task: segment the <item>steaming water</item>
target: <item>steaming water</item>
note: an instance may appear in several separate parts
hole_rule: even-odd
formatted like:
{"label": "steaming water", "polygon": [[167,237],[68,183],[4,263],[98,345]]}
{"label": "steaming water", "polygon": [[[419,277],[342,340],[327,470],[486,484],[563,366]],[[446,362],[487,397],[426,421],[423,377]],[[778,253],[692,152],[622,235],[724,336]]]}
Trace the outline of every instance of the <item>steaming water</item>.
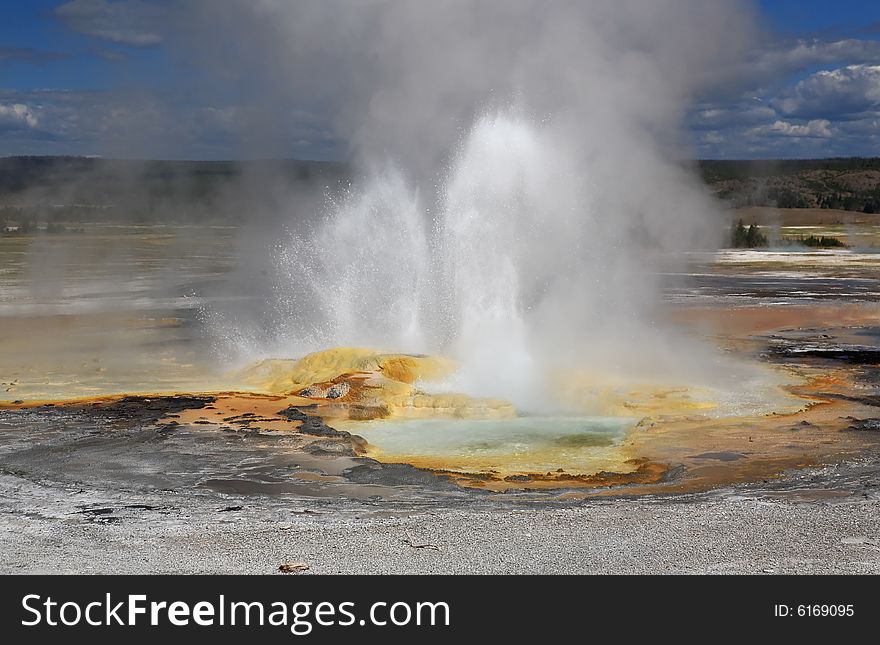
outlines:
{"label": "steaming water", "polygon": [[[222,375],[211,355],[211,338],[204,333],[197,315],[199,306],[221,306],[209,293],[217,293],[236,260],[230,244],[233,231],[230,227],[84,224],[85,233],[0,238],[0,400],[55,400],[127,392],[202,391],[223,388]],[[238,297],[227,291],[226,299]]]}
{"label": "steaming water", "polygon": [[[232,242],[235,230],[215,227],[121,226],[86,225],[85,234],[0,238],[0,390],[0,401],[68,398],[124,392],[193,391],[242,387],[223,378],[231,353],[214,354],[214,333],[228,333],[230,328],[205,328],[197,314],[200,307],[259,309],[263,301],[248,290],[241,291],[230,280],[230,271],[245,260]],[[788,255],[737,250],[698,258],[701,265],[683,287],[666,290],[664,298],[673,302],[706,301],[710,306],[726,307],[738,304],[746,284],[755,303],[878,300],[876,285],[880,276],[880,255],[837,250]],[[729,401],[739,407],[758,398],[766,399],[771,388],[741,386],[728,388]],[[276,356],[298,356],[296,342],[265,350]],[[302,277],[285,292],[301,306]],[[421,326],[427,319],[420,308],[415,332],[423,338],[412,346],[427,344]],[[871,294],[855,290],[867,278],[873,279]],[[718,368],[728,368],[732,357],[726,356]],[[381,325],[375,331],[376,342],[382,342]],[[487,382],[505,376],[489,372]],[[452,383],[446,389],[465,389],[463,385]],[[584,333],[584,344],[589,345],[589,328]],[[391,275],[402,280],[409,272]],[[289,338],[298,337],[292,324]],[[687,365],[687,356],[677,357]]]}
{"label": "steaming water", "polygon": [[591,473],[606,468],[620,468],[622,460],[618,447],[633,420],[605,417],[519,417],[505,420],[434,420],[428,419],[372,422],[359,425],[357,430],[385,459],[414,461],[422,465],[469,471],[477,469],[501,469],[505,472],[532,472],[543,473],[561,468],[570,473]]}
{"label": "steaming water", "polygon": [[[462,368],[444,387],[474,395],[502,397],[530,411],[549,404],[548,373],[581,366],[643,373],[647,366],[656,371],[676,371],[681,361],[668,361],[654,349],[676,344],[675,332],[657,330],[653,315],[660,294],[652,268],[653,251],[641,244],[676,223],[636,213],[610,188],[604,189],[583,171],[584,163],[549,124],[537,124],[511,111],[479,118],[435,190],[415,189],[400,170],[388,165],[342,199],[330,202],[326,217],[308,231],[299,230],[279,256],[276,319],[280,337],[276,352],[294,356],[335,346],[368,346],[387,350],[441,354],[457,359]],[[686,208],[708,204],[696,190]],[[636,216],[641,217],[636,234],[631,230]]]}

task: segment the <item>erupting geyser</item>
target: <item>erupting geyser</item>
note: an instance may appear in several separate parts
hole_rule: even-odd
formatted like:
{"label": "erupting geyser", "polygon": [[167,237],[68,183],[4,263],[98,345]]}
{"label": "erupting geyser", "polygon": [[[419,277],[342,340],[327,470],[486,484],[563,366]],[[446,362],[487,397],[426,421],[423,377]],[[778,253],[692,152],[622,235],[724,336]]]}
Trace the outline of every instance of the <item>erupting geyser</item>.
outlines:
{"label": "erupting geyser", "polygon": [[[292,234],[279,251],[274,317],[263,354],[294,356],[336,346],[372,347],[388,351],[440,354],[456,359],[461,369],[438,387],[507,399],[526,410],[558,405],[554,375],[581,370],[615,379],[703,381],[714,368],[712,353],[664,325],[657,275],[679,252],[715,242],[723,229],[710,196],[677,160],[687,147],[680,125],[691,101],[726,80],[705,70],[727,70],[748,43],[749,21],[737,2],[518,2],[486,4],[473,0],[422,4],[391,0],[383,3],[329,2],[305,11],[266,1],[251,20],[264,20],[285,38],[267,42],[291,60],[284,99],[338,108],[332,113],[335,132],[349,141],[358,172],[346,194],[329,196],[323,216],[313,221],[290,220]],[[320,84],[299,82],[317,69],[323,70]],[[309,87],[313,95],[298,94],[299,86]]]}

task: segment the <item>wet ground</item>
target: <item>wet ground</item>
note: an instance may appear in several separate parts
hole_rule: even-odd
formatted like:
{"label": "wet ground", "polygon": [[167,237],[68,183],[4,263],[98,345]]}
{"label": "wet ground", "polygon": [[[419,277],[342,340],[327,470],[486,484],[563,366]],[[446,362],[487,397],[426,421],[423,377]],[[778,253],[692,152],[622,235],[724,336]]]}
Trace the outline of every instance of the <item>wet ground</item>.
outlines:
{"label": "wet ground", "polygon": [[212,353],[212,340],[201,327],[200,307],[243,296],[239,290],[225,290],[237,261],[233,229],[226,227],[108,225],[85,224],[85,232],[0,238],[0,400],[61,400],[123,392],[212,390],[225,385],[217,370],[218,360]]}
{"label": "wet ground", "polygon": [[[32,480],[82,488],[199,493],[238,496],[272,496],[364,500],[455,500],[507,496],[511,499],[569,499],[611,494],[618,495],[671,492],[698,492],[731,483],[770,480],[799,467],[841,464],[853,459],[870,459],[880,448],[880,391],[875,348],[851,341],[876,337],[877,329],[860,328],[835,337],[828,329],[781,331],[752,338],[763,346],[768,360],[799,372],[807,381],[793,391],[809,403],[801,410],[787,414],[712,419],[699,414],[670,417],[645,417],[624,435],[624,446],[634,463],[631,469],[580,475],[572,467],[539,475],[492,476],[493,471],[447,470],[441,458],[409,459],[414,464],[384,463],[365,455],[376,456],[361,436],[333,428],[333,416],[345,413],[341,404],[322,419],[322,407],[301,399],[256,395],[138,396],[0,409],[0,471]],[[350,422],[340,425],[370,438],[369,428]],[[551,448],[558,452],[585,447],[566,441]],[[605,444],[592,435],[588,450],[602,450]],[[487,458],[480,449],[472,460]]]}
{"label": "wet ground", "polygon": [[[212,442],[213,459],[203,456],[201,443],[186,435],[171,439],[173,457],[158,458],[125,432],[125,439],[108,453],[94,452],[85,436],[80,450],[67,442],[44,446],[45,453],[75,453],[65,464],[82,465],[86,459],[117,458],[126,440],[138,456],[151,455],[139,475],[122,475],[115,466],[88,477],[83,469],[62,476],[46,462],[39,468],[26,458],[24,472],[5,465],[0,473],[0,571],[7,573],[274,573],[283,564],[305,565],[308,573],[669,573],[880,573],[880,485],[877,457],[864,457],[836,465],[792,471],[782,478],[686,494],[568,500],[522,493],[497,495],[455,488],[440,490],[423,482],[397,481],[390,496],[382,485],[359,484],[358,489],[373,496],[326,496],[260,489],[257,483],[302,469],[299,459],[270,458],[259,449]],[[239,483],[239,488],[211,488],[212,477]],[[168,471],[158,476],[152,467],[159,465]],[[115,465],[130,468],[123,457]]]}
{"label": "wet ground", "polygon": [[[695,257],[691,274],[671,276],[667,295],[678,321],[710,332],[720,346],[797,376],[792,393],[807,403],[794,413],[711,420],[700,414],[638,419],[624,446],[635,461],[628,473],[606,472],[579,479],[567,472],[507,478],[376,461],[351,425],[333,421],[341,414],[295,397],[223,394],[101,397],[121,373],[114,347],[170,349],[138,363],[144,371],[126,376],[132,391],[163,360],[169,383],[192,383],[202,375],[201,350],[184,360],[177,350],[199,323],[185,295],[193,286],[185,276],[169,301],[146,287],[135,301],[124,296],[101,311],[72,311],[90,301],[84,289],[48,294],[24,307],[14,290],[30,279],[26,261],[8,271],[0,306],[4,327],[2,376],[7,404],[0,409],[0,545],[3,571],[206,572],[271,572],[283,561],[303,561],[319,572],[880,572],[880,351],[880,254],[862,250],[791,253],[745,251]],[[70,346],[85,350],[72,364],[56,366],[49,382],[40,382],[39,366]],[[98,344],[102,326],[121,314],[129,326],[116,343]],[[94,376],[69,389],[85,355],[102,346]],[[15,344],[20,337],[39,350],[40,341],[30,332],[45,328],[46,345],[31,364]],[[73,403],[37,401],[62,390],[99,397]]]}

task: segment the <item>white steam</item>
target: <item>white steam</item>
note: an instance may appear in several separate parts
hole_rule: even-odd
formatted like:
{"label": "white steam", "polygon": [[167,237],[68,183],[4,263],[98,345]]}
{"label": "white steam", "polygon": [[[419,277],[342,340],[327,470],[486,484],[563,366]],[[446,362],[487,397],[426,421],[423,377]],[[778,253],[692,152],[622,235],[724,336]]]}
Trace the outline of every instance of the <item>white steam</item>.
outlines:
{"label": "white steam", "polygon": [[[229,75],[237,66],[257,84],[269,125],[287,111],[310,109],[328,116],[328,127],[348,144],[364,177],[344,196],[331,199],[317,223],[290,222],[294,233],[279,255],[274,351],[292,355],[338,345],[372,346],[390,350],[448,354],[462,363],[454,385],[474,394],[500,395],[528,408],[544,397],[547,372],[577,366],[640,377],[687,373],[702,367],[662,320],[657,267],[685,250],[713,243],[721,230],[714,203],[678,160],[690,153],[682,122],[689,103],[729,79],[715,77],[714,69],[730,69],[751,40],[750,14],[744,3],[727,1],[623,0],[575,1],[391,0],[296,3],[267,0],[239,4],[219,23],[209,2],[191,24],[202,25],[202,42]],[[246,30],[250,46],[240,60],[223,59],[218,47],[234,25]]]}

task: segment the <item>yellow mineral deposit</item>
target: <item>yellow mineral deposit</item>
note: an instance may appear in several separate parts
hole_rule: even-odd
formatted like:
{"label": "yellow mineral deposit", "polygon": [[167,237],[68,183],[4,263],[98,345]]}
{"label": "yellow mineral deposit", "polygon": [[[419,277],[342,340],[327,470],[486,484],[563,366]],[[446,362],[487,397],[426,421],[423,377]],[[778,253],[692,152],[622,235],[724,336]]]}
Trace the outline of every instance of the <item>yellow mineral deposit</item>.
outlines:
{"label": "yellow mineral deposit", "polygon": [[277,395],[298,395],[315,403],[351,409],[355,419],[386,417],[416,417],[501,418],[515,416],[515,409],[508,403],[497,399],[477,398],[455,393],[431,393],[426,384],[439,382],[455,371],[455,362],[439,357],[388,353],[362,348],[334,348],[291,360],[269,359],[261,361],[243,370],[238,376],[242,383],[258,392]]}
{"label": "yellow mineral deposit", "polygon": [[[444,391],[444,384],[457,369],[456,363],[443,357],[386,352],[363,348],[341,347],[312,353],[298,359],[264,359],[222,380],[230,391],[215,393],[216,400],[209,408],[185,410],[164,420],[197,428],[222,427],[245,414],[264,430],[295,433],[299,423],[278,414],[289,406],[309,406],[330,425],[366,439],[352,439],[355,453],[387,462],[404,462],[442,474],[461,485],[500,491],[512,488],[580,488],[589,496],[622,484],[632,492],[702,490],[727,483],[773,477],[787,469],[832,462],[863,451],[866,433],[848,432],[849,418],[868,418],[873,410],[853,399],[854,373],[850,366],[813,368],[755,364],[767,373],[768,390],[760,395],[762,409],[732,404],[712,389],[576,370],[550,375],[551,389],[575,417],[521,417],[510,402]],[[695,308],[680,316],[680,323],[715,328],[720,346],[734,348],[747,347],[753,335],[801,324],[827,325],[835,322],[857,327],[876,319],[876,306],[831,307],[820,305],[782,311],[747,307],[723,311]],[[589,431],[597,421],[620,424],[606,434]],[[587,431],[565,429],[582,420]],[[41,404],[38,398],[29,398],[24,406]],[[81,401],[105,401],[114,398],[105,396]],[[356,464],[348,456],[345,468]],[[316,439],[303,436],[303,445]],[[3,407],[21,407],[8,401]]]}

